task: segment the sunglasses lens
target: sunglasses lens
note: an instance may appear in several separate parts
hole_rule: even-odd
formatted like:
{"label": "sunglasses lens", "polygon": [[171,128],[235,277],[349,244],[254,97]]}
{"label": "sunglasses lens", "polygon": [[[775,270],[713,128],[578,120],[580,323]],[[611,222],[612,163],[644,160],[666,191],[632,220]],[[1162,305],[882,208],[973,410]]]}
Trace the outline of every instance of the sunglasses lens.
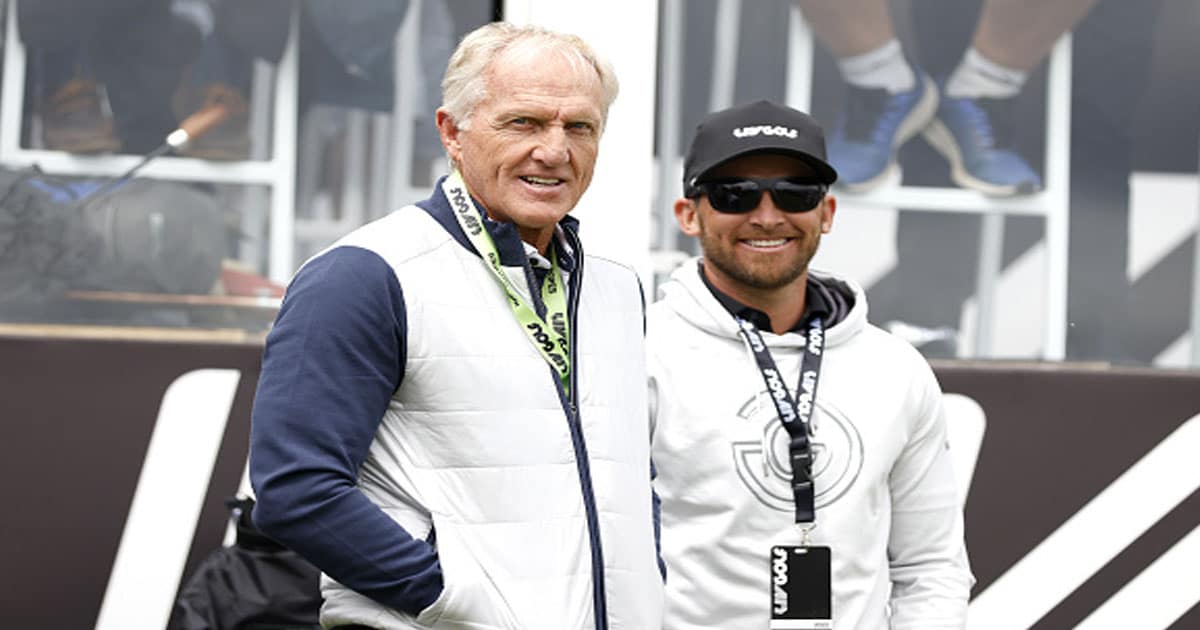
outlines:
{"label": "sunglasses lens", "polygon": [[818,184],[802,183],[783,180],[775,182],[772,188],[772,196],[778,207],[785,212],[804,212],[814,209],[824,197],[825,193],[824,187]]}
{"label": "sunglasses lens", "polygon": [[748,180],[721,182],[712,183],[708,187],[708,192],[710,203],[715,210],[726,213],[738,214],[750,212],[757,207],[761,199],[762,191],[756,182]]}
{"label": "sunglasses lens", "polygon": [[707,192],[710,204],[717,211],[729,214],[741,214],[753,211],[760,203],[764,189],[769,189],[775,204],[780,210],[790,213],[806,212],[817,207],[824,197],[826,190],[823,185],[807,182],[780,178],[772,179],[762,179],[744,178],[712,181],[698,185],[698,189]]}

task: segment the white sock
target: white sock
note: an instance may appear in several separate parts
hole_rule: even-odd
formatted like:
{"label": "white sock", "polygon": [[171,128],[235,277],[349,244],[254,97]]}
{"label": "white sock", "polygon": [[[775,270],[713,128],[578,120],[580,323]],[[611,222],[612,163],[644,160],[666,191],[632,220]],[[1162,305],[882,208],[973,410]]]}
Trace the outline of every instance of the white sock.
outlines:
{"label": "white sock", "polygon": [[913,71],[904,57],[900,42],[894,38],[879,48],[862,54],[837,60],[838,65],[842,76],[847,83],[861,88],[883,88],[892,94],[913,90],[916,78]]}
{"label": "white sock", "polygon": [[201,35],[206,38],[211,34],[215,27],[215,19],[212,6],[203,0],[173,0],[170,4],[170,11],[176,17],[181,18],[189,22],[200,31]]}
{"label": "white sock", "polygon": [[953,98],[1007,98],[1015,96],[1020,92],[1028,76],[1028,72],[1011,69],[987,59],[972,46],[965,54],[961,62],[951,75],[946,85],[946,95]]}

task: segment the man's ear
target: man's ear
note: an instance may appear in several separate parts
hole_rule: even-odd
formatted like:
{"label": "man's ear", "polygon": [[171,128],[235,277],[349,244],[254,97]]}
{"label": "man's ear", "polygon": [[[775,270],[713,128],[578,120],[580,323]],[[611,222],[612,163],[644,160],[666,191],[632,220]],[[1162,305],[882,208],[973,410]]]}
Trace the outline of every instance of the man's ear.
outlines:
{"label": "man's ear", "polygon": [[460,137],[461,130],[454,118],[443,108],[436,109],[436,123],[441,141],[446,151],[452,162],[456,164],[461,163],[461,155],[462,151]]}
{"label": "man's ear", "polygon": [[686,235],[695,237],[700,235],[700,223],[699,223],[697,202],[690,199],[681,197],[674,202],[674,212],[681,231]]}
{"label": "man's ear", "polygon": [[823,202],[821,227],[823,235],[831,232],[833,222],[837,207],[836,197],[832,195],[826,195]]}

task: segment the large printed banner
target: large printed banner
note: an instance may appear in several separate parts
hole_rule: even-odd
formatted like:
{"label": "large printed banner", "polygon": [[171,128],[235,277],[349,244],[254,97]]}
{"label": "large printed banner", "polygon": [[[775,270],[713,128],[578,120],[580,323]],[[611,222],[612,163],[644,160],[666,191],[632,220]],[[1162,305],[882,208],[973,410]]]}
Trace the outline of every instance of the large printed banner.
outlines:
{"label": "large printed banner", "polygon": [[[0,338],[0,480],[4,512],[0,522],[0,608],[9,627],[70,629],[163,628],[180,584],[204,557],[222,543],[228,521],[223,499],[235,493],[244,472],[253,391],[262,347],[252,345],[16,338]],[[977,583],[971,609],[970,630],[1037,628],[1200,628],[1200,373],[1097,369],[1068,366],[940,363],[935,368],[947,395],[952,445],[964,495],[968,546]]]}
{"label": "large printed banner", "polygon": [[[950,404],[959,393],[977,403],[983,414],[982,441],[966,501],[965,518],[968,550],[977,580],[970,616],[970,630],[1019,629],[1200,628],[1200,389],[1200,371],[1123,370],[1035,364],[975,364],[945,363],[934,366]],[[971,450],[974,441],[958,437],[977,433],[978,419],[951,406],[951,442],[956,451]]]}
{"label": "large printed banner", "polygon": [[0,484],[4,510],[0,520],[0,606],[7,626],[67,630],[94,628],[163,629],[181,580],[224,538],[228,514],[222,499],[236,493],[247,459],[250,410],[260,363],[261,346],[64,339],[0,338]]}

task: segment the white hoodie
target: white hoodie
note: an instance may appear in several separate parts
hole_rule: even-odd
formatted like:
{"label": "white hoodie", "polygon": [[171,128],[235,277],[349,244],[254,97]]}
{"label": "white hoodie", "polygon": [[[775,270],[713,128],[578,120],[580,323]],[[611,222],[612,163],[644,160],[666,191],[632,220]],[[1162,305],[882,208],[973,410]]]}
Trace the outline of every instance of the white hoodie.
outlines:
{"label": "white hoodie", "polygon": [[[813,425],[816,525],[809,542],[832,547],[833,620],[836,630],[964,628],[971,577],[964,545],[961,507],[957,501],[939,387],[928,364],[910,345],[867,323],[865,292],[850,281],[810,269],[809,276],[844,294],[854,305],[835,322],[827,324]],[[772,544],[801,544],[791,497],[787,438],[754,360],[739,334],[736,322],[702,282],[695,259],[677,269],[663,289],[663,299],[649,308],[647,344],[654,460],[658,475],[655,485],[662,502],[662,553],[668,568],[666,630],[701,628],[766,629],[770,613],[769,554]],[[804,345],[804,335],[761,333],[790,391],[795,392]]]}

